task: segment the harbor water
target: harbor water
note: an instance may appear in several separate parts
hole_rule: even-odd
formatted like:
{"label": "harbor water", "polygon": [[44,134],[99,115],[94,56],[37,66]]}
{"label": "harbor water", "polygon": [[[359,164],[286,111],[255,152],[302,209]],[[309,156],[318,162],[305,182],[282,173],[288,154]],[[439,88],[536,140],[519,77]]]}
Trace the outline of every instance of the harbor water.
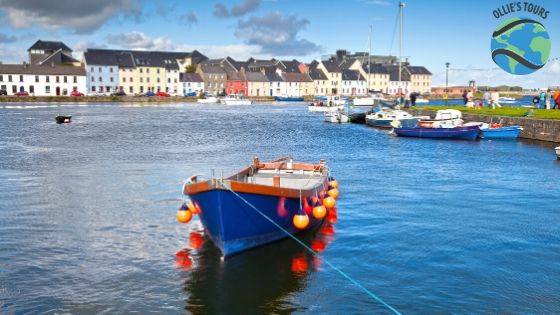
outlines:
{"label": "harbor water", "polygon": [[[375,314],[391,312],[329,266],[329,262],[403,314],[450,313],[560,313],[560,166],[554,154],[554,144],[519,141],[465,141],[401,138],[361,125],[324,123],[321,114],[308,113],[305,104],[234,106],[183,104],[154,105],[116,104],[5,106],[0,109],[0,314],[103,314],[126,313],[258,314],[265,313]],[[290,154],[297,160],[316,162],[325,158],[340,185],[337,223],[299,235],[303,241],[321,254],[313,255],[292,240],[288,239],[222,260],[218,249],[206,238],[198,218],[183,226],[175,221],[175,213],[182,201],[181,188],[184,180],[192,174],[228,174],[249,164],[255,154],[265,161]],[[57,125],[53,118],[59,114],[73,114],[72,124]]]}

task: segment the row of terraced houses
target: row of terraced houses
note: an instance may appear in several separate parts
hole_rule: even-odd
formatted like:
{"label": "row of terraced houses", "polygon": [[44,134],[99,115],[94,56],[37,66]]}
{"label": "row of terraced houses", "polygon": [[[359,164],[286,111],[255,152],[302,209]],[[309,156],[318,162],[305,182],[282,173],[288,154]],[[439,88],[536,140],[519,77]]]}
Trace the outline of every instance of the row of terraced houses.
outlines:
{"label": "row of terraced houses", "polygon": [[[237,61],[230,57],[210,59],[198,51],[186,52],[174,52],[98,49],[87,49],[80,60],[74,59],[71,49],[62,42],[37,40],[28,50],[28,60],[20,64],[0,64],[0,89],[11,95],[24,91],[36,96],[69,95],[71,91],[77,91],[90,95],[106,94],[119,91],[132,95],[163,91],[174,95],[195,94],[243,94],[247,96],[295,96],[328,95],[360,96],[373,92],[392,94],[408,92],[430,93],[432,74],[424,67],[411,65],[405,61],[400,68],[396,58],[391,56],[370,56],[365,53],[352,54],[342,49],[334,55],[307,63],[291,60],[270,59],[266,60],[250,58],[245,61]],[[401,72],[399,81],[399,68]]]}

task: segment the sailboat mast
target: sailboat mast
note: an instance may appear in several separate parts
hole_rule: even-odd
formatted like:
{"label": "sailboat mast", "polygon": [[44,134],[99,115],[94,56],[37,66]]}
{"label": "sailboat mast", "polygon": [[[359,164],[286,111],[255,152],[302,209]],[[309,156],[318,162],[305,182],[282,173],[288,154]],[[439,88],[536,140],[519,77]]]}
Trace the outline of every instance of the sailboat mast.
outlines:
{"label": "sailboat mast", "polygon": [[399,62],[399,70],[398,77],[399,85],[401,85],[401,81],[402,63],[402,59],[403,39],[403,13],[404,3],[399,1],[400,24],[400,33]]}
{"label": "sailboat mast", "polygon": [[367,93],[369,96],[369,85],[371,73],[371,52],[372,34],[372,25],[370,25],[369,41],[368,60],[368,68],[367,85]]}

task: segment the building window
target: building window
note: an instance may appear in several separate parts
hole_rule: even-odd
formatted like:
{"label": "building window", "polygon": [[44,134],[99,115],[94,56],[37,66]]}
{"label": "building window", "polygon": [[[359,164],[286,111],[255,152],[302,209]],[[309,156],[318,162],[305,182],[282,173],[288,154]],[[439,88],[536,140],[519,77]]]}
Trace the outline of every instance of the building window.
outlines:
{"label": "building window", "polygon": [[94,67],[91,67],[91,72],[94,72]]}
{"label": "building window", "polygon": [[99,82],[102,82],[102,77],[100,75],[99,79]]}
{"label": "building window", "polygon": [[63,76],[63,82],[66,83],[67,83],[67,76]]}
{"label": "building window", "polygon": [[132,83],[133,82],[133,78],[131,76],[129,81]]}
{"label": "building window", "polygon": [[39,81],[39,77],[37,74],[35,77],[35,82],[38,83]]}
{"label": "building window", "polygon": [[171,83],[171,79],[169,77],[168,79],[168,83]]}
{"label": "building window", "polygon": [[157,69],[157,74],[160,74],[160,69]]}
{"label": "building window", "polygon": [[160,78],[157,78],[157,83],[160,83]]}
{"label": "building window", "polygon": [[19,81],[22,82],[23,82],[23,75],[20,75],[19,77]]}
{"label": "building window", "polygon": [[143,69],[141,67],[139,70],[140,73],[143,73]]}
{"label": "building window", "polygon": [[143,79],[144,78],[140,77],[140,83],[143,83]]}
{"label": "building window", "polygon": [[3,82],[3,75],[0,75],[0,82]]}
{"label": "building window", "polygon": [[94,86],[92,86],[91,89],[92,92],[95,92],[96,91],[96,87]]}
{"label": "building window", "polygon": [[113,68],[110,68],[110,72],[113,73]]}
{"label": "building window", "polygon": [[[147,84],[148,83],[150,82],[150,78],[148,76],[146,79]],[[159,81],[159,78],[158,79]]]}
{"label": "building window", "polygon": [[140,93],[144,93],[144,87],[142,86],[140,86]]}
{"label": "building window", "polygon": [[73,91],[77,91],[77,87],[75,85],[73,88]]}
{"label": "building window", "polygon": [[113,82],[114,81],[112,76],[111,78],[110,76],[110,82]]}
{"label": "building window", "polygon": [[12,75],[8,75],[8,82],[12,82]]}
{"label": "building window", "polygon": [[46,76],[46,82],[49,83],[50,81],[50,77],[48,76]]}
{"label": "building window", "polygon": [[34,94],[34,87],[35,86],[31,85],[29,87],[29,93]]}
{"label": "building window", "polygon": [[56,83],[59,83],[60,81],[59,76],[56,76]]}
{"label": "building window", "polygon": [[149,68],[147,68],[146,71],[146,73],[149,73]]}
{"label": "building window", "polygon": [[131,85],[129,88],[129,93],[132,94],[133,92],[133,88]]}
{"label": "building window", "polygon": [[12,85],[12,92],[13,94],[17,93],[17,86],[16,85]]}
{"label": "building window", "polygon": [[77,83],[77,77],[75,76],[73,76],[73,83]]}
{"label": "building window", "polygon": [[50,94],[50,86],[46,86],[45,88],[45,92],[46,94]]}
{"label": "building window", "polygon": [[100,67],[98,68],[99,72],[102,72],[102,68]]}
{"label": "building window", "polygon": [[123,82],[126,83],[126,77],[123,77]]}

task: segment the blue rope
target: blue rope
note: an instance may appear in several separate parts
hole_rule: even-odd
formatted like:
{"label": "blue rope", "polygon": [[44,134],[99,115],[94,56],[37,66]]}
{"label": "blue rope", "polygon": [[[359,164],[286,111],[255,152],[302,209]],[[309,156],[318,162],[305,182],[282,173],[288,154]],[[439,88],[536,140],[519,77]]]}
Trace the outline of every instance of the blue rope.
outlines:
{"label": "blue rope", "polygon": [[[343,271],[334,265],[323,256],[322,258],[325,263],[355,285],[362,290],[372,298],[387,308],[395,314],[401,315],[401,313],[374,294],[358,282],[352,278]],[[230,191],[253,209],[262,216],[281,230],[311,253],[315,255],[320,255],[312,249],[281,226],[275,222],[269,217],[237,193],[228,187],[226,186],[222,186]]]}

